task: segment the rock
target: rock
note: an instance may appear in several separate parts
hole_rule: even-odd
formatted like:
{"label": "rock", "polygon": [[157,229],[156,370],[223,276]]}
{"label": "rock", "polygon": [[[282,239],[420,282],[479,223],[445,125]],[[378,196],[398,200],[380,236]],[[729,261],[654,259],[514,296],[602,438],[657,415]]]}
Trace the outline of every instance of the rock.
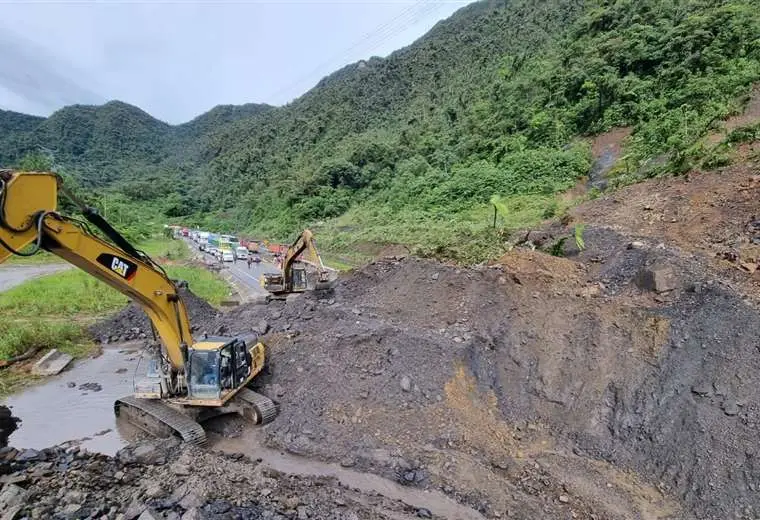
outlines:
{"label": "rock", "polygon": [[261,490],[260,494],[264,497],[268,497],[272,492],[272,490],[267,488],[265,488]]}
{"label": "rock", "polygon": [[306,520],[309,518],[308,509],[306,506],[301,506],[297,507],[297,512],[298,520]]}
{"label": "rock", "polygon": [[119,374],[126,373],[128,369],[123,367],[116,370],[115,373]]}
{"label": "rock", "polygon": [[632,241],[627,245],[627,249],[631,250],[632,249],[642,249],[646,247],[646,243],[639,241]]}
{"label": "rock", "polygon": [[641,270],[637,278],[637,285],[642,289],[660,293],[673,290],[678,287],[678,280],[674,271],[670,266],[656,265]]}
{"label": "rock", "polygon": [[736,401],[732,399],[727,399],[722,403],[722,408],[725,414],[729,416],[734,416],[739,413],[739,409],[738,405]]}
{"label": "rock", "polygon": [[76,386],[76,382],[68,382],[67,385],[68,388],[75,388]]}
{"label": "rock", "polygon": [[73,490],[66,493],[62,500],[65,504],[81,504],[85,502],[86,498],[86,494],[78,491]]}
{"label": "rock", "polygon": [[216,515],[221,515],[226,513],[230,511],[231,507],[229,503],[225,501],[221,500],[215,500],[209,504],[205,506],[205,510]]}
{"label": "rock", "polygon": [[200,508],[202,507],[205,501],[203,496],[195,491],[189,491],[179,502],[180,506],[185,509]]}
{"label": "rock", "polygon": [[[82,509],[82,505],[80,504],[69,504],[63,508],[63,513],[67,515],[73,515],[80,511]],[[151,520],[149,519],[143,519],[142,514],[139,519],[140,520]]]}
{"label": "rock", "polygon": [[32,374],[42,376],[51,376],[59,373],[74,359],[71,355],[60,352],[56,349],[52,349],[45,354],[40,360],[36,362],[32,368]]}
{"label": "rock", "polygon": [[567,503],[569,502],[569,498],[568,496],[563,494],[559,496],[559,501],[562,503]]}
{"label": "rock", "polygon": [[356,465],[356,459],[352,457],[349,456],[344,458],[340,461],[340,465],[343,467],[347,468],[352,467]]}
{"label": "rock", "polygon": [[301,503],[300,499],[297,497],[290,497],[285,499],[282,503],[287,509],[295,510]]}
{"label": "rock", "polygon": [[173,474],[179,476],[187,476],[191,474],[191,469],[189,465],[183,464],[179,462],[172,464],[170,468]]}
{"label": "rock", "polygon": [[11,483],[5,485],[0,495],[0,511],[17,506],[23,506],[26,502],[28,493],[18,485]]}
{"label": "rock", "polygon": [[362,314],[362,312],[361,310],[357,308],[353,308],[352,311],[352,313],[358,316]]}
{"label": "rock", "polygon": [[125,475],[123,471],[118,471],[114,474],[113,478],[118,481],[124,480],[123,479]]}
{"label": "rock", "polygon": [[434,280],[434,281],[439,279],[439,274],[440,273],[436,272],[431,275],[431,279]]}
{"label": "rock", "polygon": [[140,516],[147,508],[147,505],[135,498],[129,505],[124,513],[124,520],[134,520]]}
{"label": "rock", "polygon": [[37,460],[40,456],[39,451],[32,449],[25,449],[18,454],[14,459],[18,462],[26,462],[33,461]]}
{"label": "rock", "polygon": [[261,320],[258,324],[256,328],[256,329],[260,335],[264,335],[265,334],[270,330],[270,326],[268,322],[264,320]]}
{"label": "rock", "polygon": [[163,496],[165,493],[162,485],[157,481],[149,481],[144,483],[145,495],[150,498],[157,498]]}
{"label": "rock", "polygon": [[84,384],[83,384],[78,387],[78,390],[98,392],[102,390],[102,386],[98,383],[93,382],[89,382]]}
{"label": "rock", "polygon": [[359,518],[357,514],[353,511],[345,511],[341,516],[341,520],[359,520]]}
{"label": "rock", "polygon": [[149,509],[145,509],[138,518],[138,520],[158,520],[162,517],[160,517]]}
{"label": "rock", "polygon": [[400,383],[401,389],[405,392],[410,392],[412,387],[411,377],[405,375],[401,378]]}
{"label": "rock", "polygon": [[185,511],[180,520],[204,520],[198,508],[193,507]]}
{"label": "rock", "polygon": [[431,511],[425,508],[420,508],[416,510],[417,517],[422,518],[432,518],[432,514]]}
{"label": "rock", "polygon": [[702,382],[695,385],[691,388],[691,392],[702,397],[709,397],[713,395],[713,387],[711,383]]}

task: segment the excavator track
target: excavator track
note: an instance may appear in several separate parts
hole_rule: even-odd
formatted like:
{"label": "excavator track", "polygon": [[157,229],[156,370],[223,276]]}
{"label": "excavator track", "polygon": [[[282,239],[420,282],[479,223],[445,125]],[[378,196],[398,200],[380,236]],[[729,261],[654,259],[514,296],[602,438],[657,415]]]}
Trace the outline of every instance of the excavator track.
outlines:
{"label": "excavator track", "polygon": [[197,446],[205,446],[207,440],[205,432],[199,424],[189,417],[158,400],[146,399],[139,399],[133,396],[126,396],[116,401],[114,405],[115,414],[119,416],[122,412],[127,411],[128,419],[132,424],[152,434],[156,433],[147,424],[147,420],[158,424],[160,429],[168,429],[182,438],[186,443]]}
{"label": "excavator track", "polygon": [[236,394],[235,399],[241,401],[254,410],[256,416],[253,420],[255,424],[262,425],[267,424],[273,421],[279,413],[279,406],[269,398],[265,396],[247,388],[242,388]]}

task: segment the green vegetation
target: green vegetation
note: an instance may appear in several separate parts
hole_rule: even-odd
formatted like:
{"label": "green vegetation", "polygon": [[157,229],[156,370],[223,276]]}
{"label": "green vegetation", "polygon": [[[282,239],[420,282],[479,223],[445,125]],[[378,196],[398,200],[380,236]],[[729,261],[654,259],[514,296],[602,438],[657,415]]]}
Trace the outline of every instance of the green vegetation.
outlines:
{"label": "green vegetation", "polygon": [[[739,112],[752,84],[760,80],[760,20],[752,0],[513,0],[478,2],[465,7],[410,46],[384,58],[374,58],[346,67],[323,79],[314,89],[285,107],[220,107],[184,125],[171,127],[130,106],[115,101],[99,107],[70,106],[45,119],[0,112],[0,163],[16,164],[40,146],[54,151],[55,164],[131,239],[145,239],[169,219],[221,231],[237,231],[274,239],[289,239],[305,226],[318,228],[320,244],[343,256],[365,244],[404,243],[416,252],[472,261],[499,253],[510,230],[562,214],[558,195],[588,173],[592,160],[587,137],[620,125],[634,128],[626,149],[626,167],[614,169],[613,187],[645,178],[722,164],[728,155],[706,150],[703,138],[727,116]],[[506,210],[494,230],[492,199],[495,195]],[[732,132],[730,142],[757,138],[755,128]]]}
{"label": "green vegetation", "polygon": [[47,322],[41,321],[25,322],[4,321],[0,326],[0,359],[8,359],[36,348],[43,349],[56,348],[69,353],[83,351],[82,345],[88,342],[81,327],[74,323]]}
{"label": "green vegetation", "polygon": [[172,279],[181,280],[188,282],[190,290],[195,294],[213,305],[217,306],[228,297],[230,289],[229,285],[217,275],[199,267],[185,266],[175,265],[166,267],[167,273]]}
{"label": "green vegetation", "polygon": [[61,318],[100,315],[119,309],[127,303],[127,298],[84,272],[73,269],[27,281],[0,294],[0,312],[5,316],[30,317],[54,316]]}

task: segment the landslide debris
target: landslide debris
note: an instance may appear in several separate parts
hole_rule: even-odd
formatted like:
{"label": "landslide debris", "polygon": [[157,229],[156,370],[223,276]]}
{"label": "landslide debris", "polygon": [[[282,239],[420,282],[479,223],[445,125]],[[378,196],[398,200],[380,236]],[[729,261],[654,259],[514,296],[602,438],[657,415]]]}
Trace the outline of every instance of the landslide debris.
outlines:
{"label": "landslide debris", "polygon": [[[152,337],[152,327],[149,319],[143,310],[136,303],[130,303],[123,310],[112,316],[91,326],[89,331],[94,339],[104,344],[150,338]],[[198,331],[198,325],[212,322],[217,314],[217,310],[207,302],[193,293],[190,289],[180,288],[179,293],[187,309],[194,332]]]}
{"label": "landslide debris", "polygon": [[170,439],[144,443],[124,448],[114,457],[84,451],[77,447],[57,447],[41,450],[18,450],[8,447],[0,449],[0,479],[4,486],[0,495],[0,508],[8,518],[15,510],[15,518],[50,519],[74,519],[85,518],[135,520],[169,519],[196,520],[318,518],[358,519],[411,518],[416,516],[415,510],[403,504],[348,489],[329,478],[288,476],[267,468],[241,454],[222,454],[179,445],[178,441]]}
{"label": "landslide debris", "polygon": [[[439,488],[489,515],[510,512],[518,518],[562,518],[568,508],[577,518],[587,514],[603,518],[756,518],[760,502],[754,490],[760,482],[755,456],[759,368],[756,339],[760,334],[760,317],[754,306],[717,277],[719,273],[701,259],[643,242],[638,244],[612,230],[590,226],[586,233],[587,250],[569,260],[531,251],[514,251],[493,265],[467,269],[414,258],[380,260],[343,278],[331,294],[310,293],[290,301],[242,307],[219,316],[211,331],[230,334],[258,331],[270,347],[269,372],[258,380],[262,391],[281,402],[281,416],[265,429],[268,445],[374,472],[413,486]],[[640,288],[642,272],[666,281],[659,292]]]}

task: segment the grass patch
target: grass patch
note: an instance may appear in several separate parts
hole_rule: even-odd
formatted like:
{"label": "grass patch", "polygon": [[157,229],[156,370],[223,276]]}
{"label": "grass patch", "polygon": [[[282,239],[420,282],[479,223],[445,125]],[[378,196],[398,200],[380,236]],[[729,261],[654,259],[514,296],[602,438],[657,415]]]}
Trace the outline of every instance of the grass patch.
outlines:
{"label": "grass patch", "polygon": [[229,285],[217,275],[199,267],[183,266],[166,266],[167,274],[173,279],[183,280],[188,282],[191,291],[211,304],[217,306],[228,297],[230,290]]}
{"label": "grass patch", "polygon": [[144,252],[157,261],[162,260],[179,261],[188,260],[190,257],[190,250],[187,244],[184,240],[173,240],[165,238],[160,238],[156,237],[142,242],[136,247],[140,250]]}
{"label": "grass patch", "polygon": [[68,353],[79,353],[83,349],[82,344],[87,343],[88,339],[80,325],[76,323],[66,322],[55,322],[40,320],[25,320],[23,321],[7,321],[0,324],[0,359],[6,360],[35,348],[46,349],[57,348]]}
{"label": "grass patch", "polygon": [[22,317],[39,316],[73,317],[79,315],[99,315],[118,310],[128,302],[127,298],[108,286],[84,272],[75,269],[33,279],[0,294],[0,311],[4,316],[13,315]]}
{"label": "grass patch", "polygon": [[[38,320],[34,321],[27,320],[0,323],[0,359],[6,360],[38,347],[42,350],[41,356],[47,349],[55,348],[76,358],[81,358],[89,355],[97,348],[89,339],[81,326],[73,323],[48,322]],[[43,378],[31,374],[28,370],[28,365],[20,364],[0,370],[0,397],[4,397],[17,391],[22,388],[33,384]]]}
{"label": "grass patch", "polygon": [[453,213],[444,210],[405,210],[395,211],[388,207],[360,206],[348,211],[345,215],[313,228],[317,236],[320,249],[328,252],[331,265],[335,265],[335,256],[353,260],[358,264],[369,260],[358,253],[364,244],[400,244],[408,247],[413,254],[453,260],[464,263],[478,263],[501,255],[505,249],[506,237],[515,230],[533,227],[550,217],[562,214],[570,203],[562,201],[558,195],[513,195],[500,198],[506,211],[498,211],[495,228],[493,218],[493,206],[489,204],[478,204],[465,211]]}

